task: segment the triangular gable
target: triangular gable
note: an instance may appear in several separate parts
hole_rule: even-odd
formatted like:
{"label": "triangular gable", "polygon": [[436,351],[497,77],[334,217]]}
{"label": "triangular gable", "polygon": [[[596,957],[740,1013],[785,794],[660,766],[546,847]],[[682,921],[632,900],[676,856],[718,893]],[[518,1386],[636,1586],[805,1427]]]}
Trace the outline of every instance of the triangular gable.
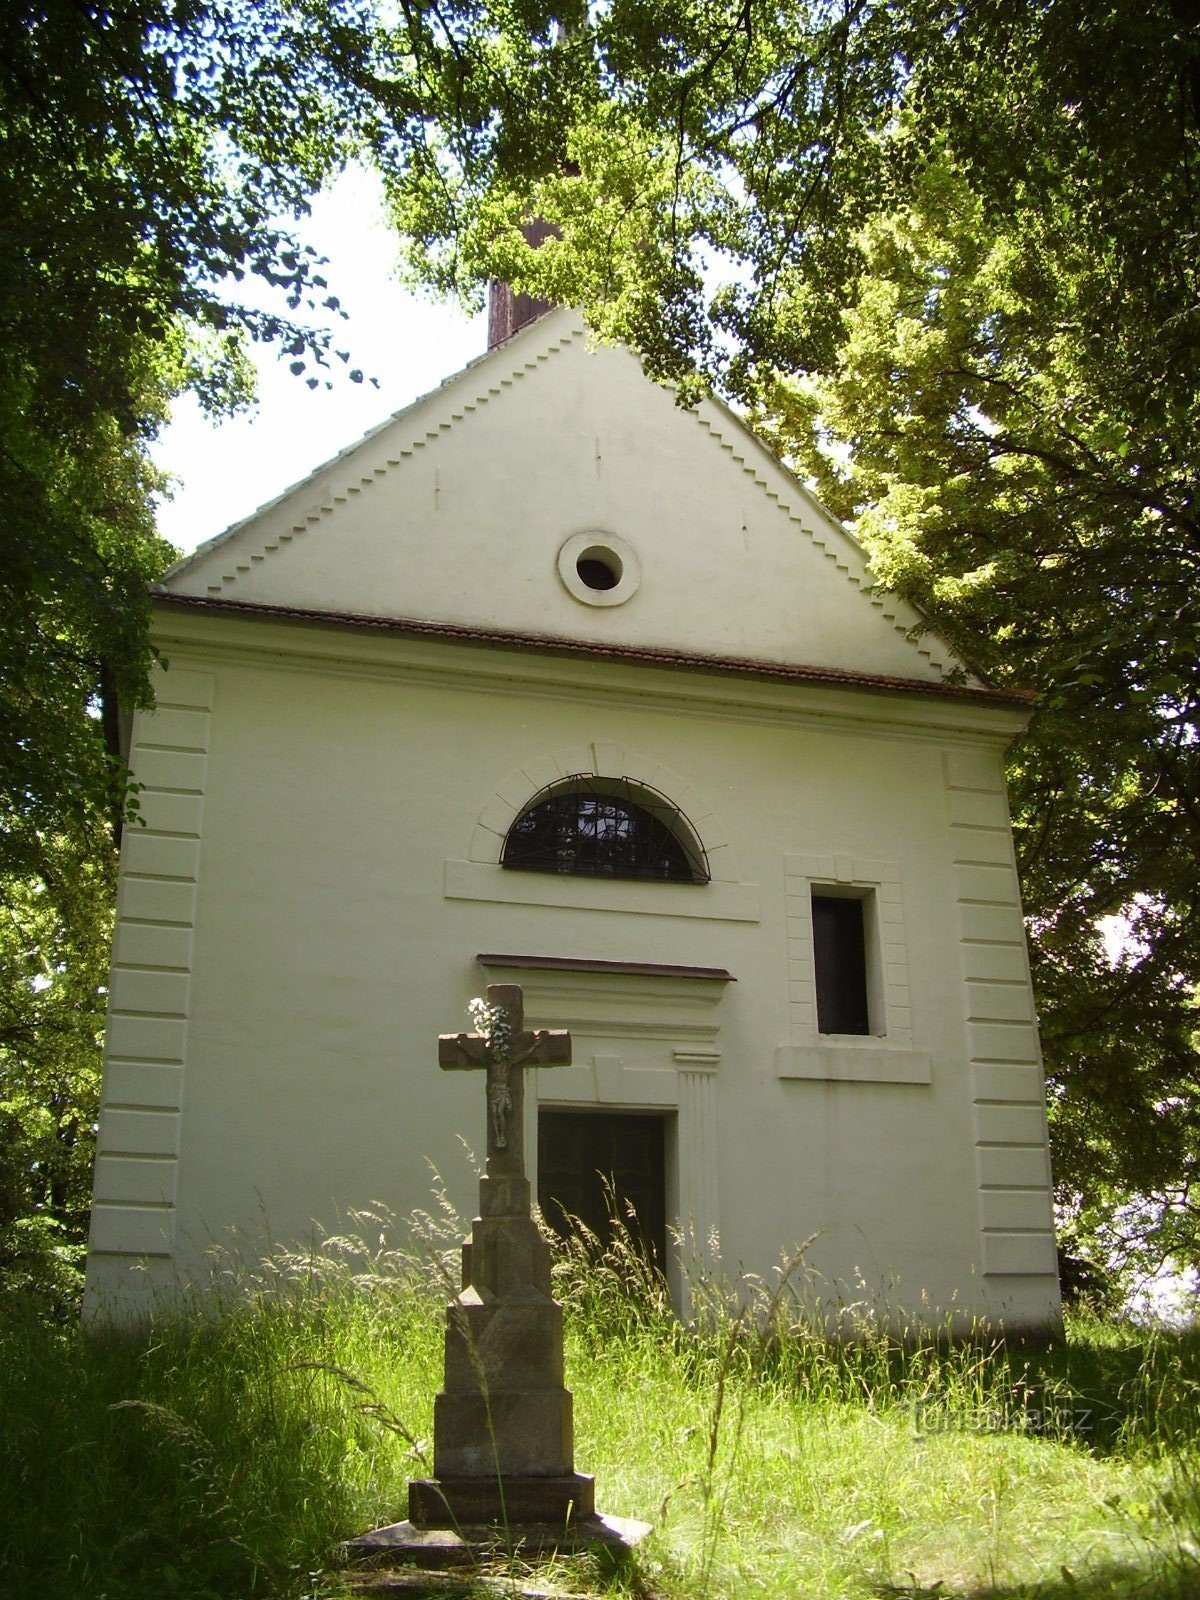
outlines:
{"label": "triangular gable", "polygon": [[[420,621],[618,648],[744,659],[935,683],[961,666],[934,635],[919,632],[921,617],[903,601],[874,590],[862,548],[721,402],[707,400],[692,412],[677,407],[670,391],[648,379],[634,355],[622,347],[592,347],[577,314],[563,308],[542,317],[171,570],[162,587],[167,594],[324,614]],[[574,552],[607,541],[625,557],[627,575],[616,605],[572,581]]]}

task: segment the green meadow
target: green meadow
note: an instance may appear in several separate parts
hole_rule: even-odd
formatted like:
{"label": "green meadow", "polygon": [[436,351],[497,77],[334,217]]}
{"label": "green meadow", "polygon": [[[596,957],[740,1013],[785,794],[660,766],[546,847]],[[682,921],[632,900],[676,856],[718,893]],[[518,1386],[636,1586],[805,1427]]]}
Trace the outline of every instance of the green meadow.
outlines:
{"label": "green meadow", "polygon": [[[1200,1333],[1071,1317],[1065,1340],[1052,1346],[887,1336],[851,1303],[843,1308],[847,1337],[832,1340],[807,1329],[796,1272],[762,1284],[696,1283],[694,1326],[679,1325],[660,1286],[621,1244],[597,1261],[569,1251],[555,1269],[567,1323],[568,1381],[575,1394],[577,1467],[595,1474],[601,1509],[654,1524],[634,1558],[614,1568],[590,1554],[530,1569],[513,1550],[488,1575],[516,1594],[529,1587],[683,1600],[910,1598],[980,1600],[1096,1596],[1170,1600],[1200,1594]],[[326,1240],[317,1255],[280,1256],[253,1274],[229,1265],[206,1309],[181,1307],[137,1335],[91,1331],[12,1300],[0,1312],[0,1591],[6,1600],[333,1597],[363,1592],[338,1547],[356,1533],[403,1516],[408,1478],[429,1474],[432,1398],[439,1385],[451,1222],[423,1247],[388,1245],[383,1223],[359,1217],[356,1236]]]}

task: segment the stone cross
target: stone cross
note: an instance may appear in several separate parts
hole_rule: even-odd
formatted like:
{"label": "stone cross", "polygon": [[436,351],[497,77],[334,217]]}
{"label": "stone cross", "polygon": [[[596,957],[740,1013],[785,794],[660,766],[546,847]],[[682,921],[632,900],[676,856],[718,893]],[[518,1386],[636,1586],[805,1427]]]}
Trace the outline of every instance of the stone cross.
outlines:
{"label": "stone cross", "polygon": [[496,1544],[499,1528],[509,1549],[572,1549],[614,1541],[614,1522],[595,1514],[594,1478],[574,1470],[572,1397],[564,1382],[562,1309],[552,1296],[550,1248],[531,1215],[523,1155],[523,1069],[571,1063],[571,1039],[567,1031],[525,1029],[521,987],[495,984],[471,1008],[479,1032],[439,1035],[439,1063],[443,1069],[484,1069],[487,1088],[487,1171],[480,1181],[480,1212],[463,1247],[462,1289],[446,1309],[444,1383],[434,1402],[434,1477],[409,1482],[409,1520],[355,1542],[362,1550],[403,1549],[421,1562],[446,1559],[453,1549],[479,1552]]}
{"label": "stone cross", "polygon": [[523,1068],[570,1064],[572,1039],[566,1030],[524,1029],[523,992],[519,985],[488,985],[485,1021],[480,1032],[439,1035],[439,1065],[445,1070],[482,1069],[486,1071],[487,1117],[487,1175],[493,1179],[523,1180],[525,1176],[524,1157]]}
{"label": "stone cross", "polygon": [[523,1167],[523,1069],[571,1062],[569,1032],[525,1029],[522,990],[518,985],[491,985],[485,1001],[471,1006],[479,1031],[439,1036],[439,1063],[443,1069],[483,1069],[487,1076],[487,1169],[480,1181],[480,1210],[462,1252],[462,1289],[447,1310],[444,1385],[434,1403],[434,1478],[414,1480],[409,1487],[410,1521],[421,1529],[504,1523],[557,1527],[595,1519],[593,1478],[574,1472],[572,1398],[564,1383],[561,1307],[552,1298],[550,1249],[530,1214],[530,1186]]}

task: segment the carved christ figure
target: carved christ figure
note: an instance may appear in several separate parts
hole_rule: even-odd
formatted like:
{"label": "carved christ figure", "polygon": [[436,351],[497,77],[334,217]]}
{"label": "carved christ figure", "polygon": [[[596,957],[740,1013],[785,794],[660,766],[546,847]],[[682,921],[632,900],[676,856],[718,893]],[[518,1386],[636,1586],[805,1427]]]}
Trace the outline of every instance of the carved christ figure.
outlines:
{"label": "carved christ figure", "polygon": [[508,1118],[513,1106],[510,1075],[512,1069],[530,1062],[551,1038],[551,1030],[542,1029],[520,1035],[520,1043],[526,1047],[514,1054],[511,1019],[506,1009],[475,1000],[470,1009],[480,1031],[476,1036],[461,1032],[455,1036],[455,1042],[468,1060],[479,1055],[479,1042],[483,1041],[483,1053],[486,1070],[486,1093],[493,1144],[498,1149],[506,1149]]}
{"label": "carved christ figure", "polygon": [[512,1108],[512,1099],[509,1076],[510,1064],[506,1058],[491,1061],[488,1066],[486,1091],[494,1144],[497,1149],[504,1149],[507,1145],[507,1120]]}
{"label": "carved christ figure", "polygon": [[542,1066],[570,1063],[570,1037],[565,1031],[544,1029],[524,1030],[522,990],[518,985],[491,985],[486,1000],[471,1001],[470,1011],[478,1032],[439,1036],[439,1063],[447,1069],[485,1068],[489,1153],[508,1150],[518,1099],[519,1069],[527,1065]]}

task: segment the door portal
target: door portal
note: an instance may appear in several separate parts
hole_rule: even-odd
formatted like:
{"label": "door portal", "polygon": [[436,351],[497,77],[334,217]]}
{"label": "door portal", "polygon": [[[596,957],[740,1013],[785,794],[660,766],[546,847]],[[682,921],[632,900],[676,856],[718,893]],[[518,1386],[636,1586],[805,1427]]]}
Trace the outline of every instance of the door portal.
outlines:
{"label": "door portal", "polygon": [[629,1220],[630,1229],[661,1271],[666,1268],[665,1120],[661,1115],[541,1109],[538,1121],[538,1204],[548,1224],[564,1237],[569,1232],[571,1219],[578,1218],[605,1247],[612,1237],[610,1203],[620,1218]]}

